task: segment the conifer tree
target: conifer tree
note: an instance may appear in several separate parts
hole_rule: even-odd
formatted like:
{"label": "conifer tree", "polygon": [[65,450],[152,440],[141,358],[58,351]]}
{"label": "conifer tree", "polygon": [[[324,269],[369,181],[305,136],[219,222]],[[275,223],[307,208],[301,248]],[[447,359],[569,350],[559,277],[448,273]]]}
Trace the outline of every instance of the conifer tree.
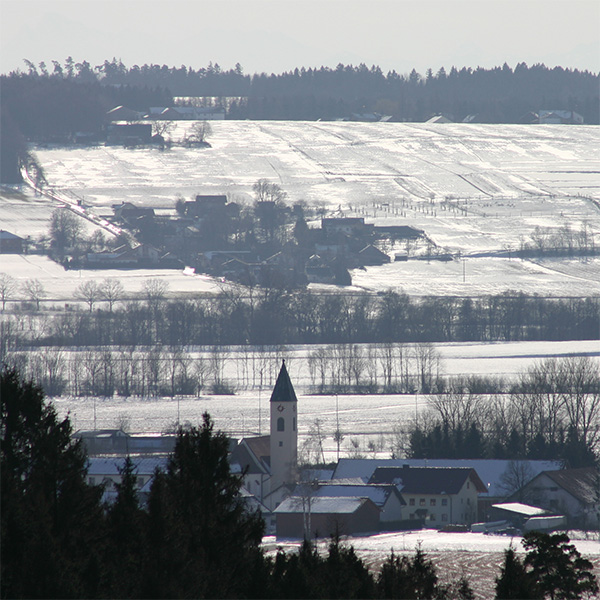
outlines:
{"label": "conifer tree", "polygon": [[53,406],[46,403],[42,389],[32,383],[24,383],[16,371],[4,369],[0,377],[1,452],[1,498],[2,592],[3,597],[95,597],[101,592],[102,571],[101,552],[103,518],[100,503],[101,489],[86,485],[87,461],[81,441],[73,441],[69,418],[60,421]]}
{"label": "conifer tree", "polygon": [[528,573],[523,563],[518,557],[511,546],[505,553],[504,565],[502,566],[500,575],[496,580],[496,600],[526,600],[543,598],[543,596],[537,587],[530,573]]}
{"label": "conifer tree", "polygon": [[542,593],[542,597],[546,597],[552,600],[575,600],[598,593],[599,589],[598,584],[592,570],[593,566],[589,560],[583,558],[574,546],[569,543],[569,537],[563,533],[549,534],[533,531],[526,534],[523,539],[523,545],[528,551],[525,560],[525,565],[529,567],[531,575]]}

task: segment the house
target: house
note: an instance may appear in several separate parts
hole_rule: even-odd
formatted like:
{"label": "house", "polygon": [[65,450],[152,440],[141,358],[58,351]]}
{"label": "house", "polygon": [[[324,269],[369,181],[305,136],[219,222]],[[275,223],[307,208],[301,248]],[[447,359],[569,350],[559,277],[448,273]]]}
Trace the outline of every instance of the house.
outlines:
{"label": "house", "polygon": [[143,113],[138,111],[133,110],[124,106],[120,105],[120,106],[115,107],[107,112],[106,115],[107,120],[112,122],[119,121],[135,121],[139,120],[143,117]]}
{"label": "house", "polygon": [[418,239],[424,235],[424,231],[410,226],[374,226],[374,232],[377,237],[395,240],[410,239]]}
{"label": "house", "polygon": [[550,470],[541,472],[534,477],[509,499],[520,498],[529,503],[556,513],[564,514],[568,520],[569,526],[584,529],[600,527],[600,472],[592,467],[572,469]]}
{"label": "house", "polygon": [[452,123],[453,121],[447,117],[441,114],[439,114],[432,117],[426,121],[426,123],[430,124],[445,124]]}
{"label": "house", "polygon": [[[88,462],[87,481],[88,485],[104,485],[103,501],[112,502],[116,499],[117,493],[116,485],[122,482],[121,472],[126,460],[125,455],[115,457],[89,457]],[[151,482],[157,469],[166,470],[169,458],[165,456],[158,457],[132,457],[136,479],[136,487],[143,502],[147,496]]]}
{"label": "house", "polygon": [[224,213],[224,210],[227,204],[227,195],[196,195],[195,200],[185,202],[184,208],[185,212],[185,216],[195,218],[203,218],[211,215]]}
{"label": "house", "polygon": [[141,207],[129,202],[122,202],[121,204],[112,206],[115,218],[121,221],[125,221],[132,222],[136,219],[146,216],[154,217],[155,213],[153,209],[148,207]]}
{"label": "house", "polygon": [[114,455],[167,454],[173,451],[176,439],[174,435],[134,435],[127,433],[120,429],[103,429],[105,430],[81,431],[76,432],[73,437],[82,440],[85,446],[88,456],[116,454]]}
{"label": "house", "polygon": [[156,266],[160,264],[160,251],[149,244],[141,244],[132,249],[124,245],[112,251],[105,251],[97,253],[88,253],[86,257],[87,268],[126,268]]}
{"label": "house", "polygon": [[267,495],[269,491],[270,467],[270,435],[262,436],[243,438],[232,451],[230,458],[230,464],[239,466],[239,472],[244,473],[243,481],[243,485],[246,490],[262,501]]}
{"label": "house", "polygon": [[539,124],[583,124],[584,120],[582,116],[574,111],[566,110],[539,110]]}
{"label": "house", "polygon": [[388,255],[377,248],[373,245],[368,245],[358,252],[358,261],[361,266],[373,266],[382,265],[390,262],[391,260]]}
{"label": "house", "polygon": [[334,284],[336,280],[335,272],[319,255],[315,254],[310,257],[306,263],[305,268],[305,272],[309,283]]}
{"label": "house", "polygon": [[148,123],[111,123],[106,127],[107,135],[107,144],[112,145],[119,145],[132,146],[137,145],[150,144],[152,140],[152,125]]}
{"label": "house", "polygon": [[325,232],[328,237],[332,235],[342,233],[346,235],[355,236],[360,234],[364,234],[367,230],[371,230],[374,225],[366,225],[363,218],[323,218],[321,221],[321,227]]}
{"label": "house", "polygon": [[0,254],[23,254],[24,244],[25,240],[22,238],[16,235],[4,230],[0,230]]}
{"label": "house", "polygon": [[380,510],[380,524],[399,522],[404,519],[403,508],[407,505],[395,484],[367,484],[358,482],[354,483],[347,483],[332,481],[327,483],[320,483],[318,488],[312,497],[330,497],[334,498],[351,497],[368,497]]}
{"label": "house", "polygon": [[370,532],[377,532],[379,528],[379,516],[380,510],[368,497],[307,497],[295,496],[288,498],[277,507],[274,512],[276,519],[276,534],[278,538],[302,538],[329,537],[333,535],[351,535]]}
{"label": "house", "polygon": [[469,525],[477,520],[478,494],[487,492],[487,488],[473,468],[458,468],[412,467],[405,465],[401,467],[377,467],[368,483],[382,484],[395,484],[407,504],[408,520],[421,519],[428,527],[443,527],[449,524],[464,524]]}

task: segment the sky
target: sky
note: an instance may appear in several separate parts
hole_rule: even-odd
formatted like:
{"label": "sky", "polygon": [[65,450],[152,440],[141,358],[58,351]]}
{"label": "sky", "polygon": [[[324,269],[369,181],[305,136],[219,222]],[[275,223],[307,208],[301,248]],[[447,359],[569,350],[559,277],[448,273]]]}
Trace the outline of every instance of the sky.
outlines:
{"label": "sky", "polygon": [[335,67],[338,63],[378,65],[386,72],[392,70],[407,74],[413,67],[422,74],[430,67],[435,73],[441,67],[491,67],[522,62],[600,71],[600,2],[596,0],[191,0],[0,0],[0,73],[26,68],[23,59],[46,63],[72,56],[75,62],[86,60],[95,66],[116,56],[127,66],[150,63],[199,68],[213,62],[228,70],[239,62],[247,73],[280,72],[298,67]]}

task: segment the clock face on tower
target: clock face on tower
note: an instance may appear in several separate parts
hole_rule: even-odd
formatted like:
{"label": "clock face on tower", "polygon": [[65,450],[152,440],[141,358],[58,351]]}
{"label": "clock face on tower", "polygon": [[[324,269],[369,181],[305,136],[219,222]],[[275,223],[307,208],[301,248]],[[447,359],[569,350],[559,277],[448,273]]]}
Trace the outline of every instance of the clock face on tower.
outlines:
{"label": "clock face on tower", "polygon": [[280,404],[277,406],[277,410],[280,412],[283,412],[285,408],[282,404]]}

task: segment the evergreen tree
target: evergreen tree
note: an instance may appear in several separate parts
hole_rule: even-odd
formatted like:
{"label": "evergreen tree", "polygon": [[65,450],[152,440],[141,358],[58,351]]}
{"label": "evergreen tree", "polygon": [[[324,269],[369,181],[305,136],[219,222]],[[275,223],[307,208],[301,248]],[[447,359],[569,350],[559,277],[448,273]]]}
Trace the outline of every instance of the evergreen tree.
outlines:
{"label": "evergreen tree", "polygon": [[525,560],[525,566],[530,567],[530,572],[541,592],[541,597],[547,597],[553,600],[577,600],[585,594],[591,595],[599,592],[598,584],[592,570],[593,566],[589,560],[583,558],[574,546],[569,543],[569,537],[563,533],[549,534],[532,531],[525,535],[522,543],[528,551]]}
{"label": "evergreen tree", "polygon": [[146,523],[146,516],[139,503],[136,468],[131,458],[127,457],[124,464],[119,470],[121,477],[121,482],[115,484],[117,491],[117,497],[114,503],[108,510],[107,534],[108,540],[107,550],[105,558],[108,572],[108,590],[110,595],[114,597],[140,597],[142,589],[143,555],[146,539],[145,527]]}
{"label": "evergreen tree", "polygon": [[496,579],[496,600],[520,600],[541,599],[543,596],[537,587],[531,575],[526,569],[523,563],[517,556],[512,547],[505,551],[505,560],[501,570],[500,576]]}
{"label": "evergreen tree", "polygon": [[157,473],[149,496],[149,546],[147,592],[154,597],[236,597],[254,584],[252,567],[261,556],[259,546],[264,528],[262,517],[247,510],[239,496],[241,478],[230,472],[228,458],[229,439],[221,432],[214,432],[210,416],[205,412],[201,427],[186,431],[180,430],[174,452],[170,460],[166,473]]}
{"label": "evergreen tree", "polygon": [[53,407],[46,403],[42,389],[31,383],[23,382],[16,371],[4,369],[0,377],[1,449],[1,490],[2,596],[7,597],[55,597],[70,598],[93,597],[100,593],[102,577],[101,558],[103,517],[100,504],[101,489],[86,484],[87,460],[81,441],[73,441],[70,419],[59,420]]}

